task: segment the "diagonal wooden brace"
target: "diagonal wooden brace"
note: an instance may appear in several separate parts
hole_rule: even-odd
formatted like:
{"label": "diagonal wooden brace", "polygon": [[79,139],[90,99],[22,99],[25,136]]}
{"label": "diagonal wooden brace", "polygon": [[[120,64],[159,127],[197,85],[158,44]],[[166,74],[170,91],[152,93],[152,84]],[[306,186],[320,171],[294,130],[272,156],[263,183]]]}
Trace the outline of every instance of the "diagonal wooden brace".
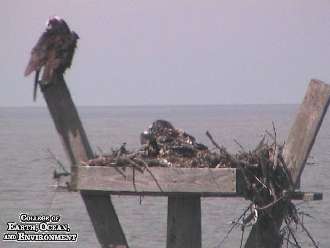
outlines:
{"label": "diagonal wooden brace", "polygon": [[[59,135],[66,153],[71,162],[71,174],[72,180],[70,185],[74,187],[76,177],[77,169],[81,161],[85,161],[93,157],[93,153],[84,130],[77,111],[63,77],[62,75],[56,75],[43,90],[43,94],[47,104],[50,113],[52,117],[57,131]],[[125,236],[110,198],[109,194],[105,193],[99,193],[98,195],[94,195],[88,192],[81,191],[81,195],[86,207],[98,239],[102,247],[107,248],[127,248],[128,246]]]}
{"label": "diagonal wooden brace", "polygon": [[298,113],[289,133],[283,153],[283,156],[289,170],[294,189],[299,186],[300,178],[311,150],[316,138],[324,117],[327,111],[330,101],[330,85],[324,83],[318,80],[312,80],[309,85],[305,96],[303,102],[300,106]]}
{"label": "diagonal wooden brace", "polygon": [[[301,175],[305,166],[306,161],[309,155],[328,107],[330,99],[330,85],[324,83],[318,80],[311,80],[307,90],[306,94],[297,114],[296,118],[290,131],[288,137],[284,150],[284,158],[290,174],[292,183],[292,188],[289,190],[294,190],[299,184]],[[245,245],[245,248],[279,248],[281,245],[281,239],[279,232],[284,217],[286,212],[285,205],[281,204],[277,204],[271,211],[270,215],[266,215],[257,222],[252,229]]]}

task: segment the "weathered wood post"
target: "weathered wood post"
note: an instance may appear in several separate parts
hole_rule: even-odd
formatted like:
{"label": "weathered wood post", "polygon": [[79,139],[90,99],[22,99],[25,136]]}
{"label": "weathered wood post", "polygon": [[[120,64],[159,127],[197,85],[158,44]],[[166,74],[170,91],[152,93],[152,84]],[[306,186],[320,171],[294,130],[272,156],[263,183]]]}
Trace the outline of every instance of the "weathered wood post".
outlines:
{"label": "weathered wood post", "polygon": [[201,203],[200,196],[169,196],[168,199],[168,206],[167,229],[167,248],[201,248]]}
{"label": "weathered wood post", "polygon": [[330,85],[324,83],[318,80],[312,80],[309,85],[307,92],[289,134],[284,151],[284,158],[290,172],[290,173],[294,188],[298,188],[300,182],[300,178],[313,145],[324,117],[327,111],[330,100]]}
{"label": "weathered wood post", "polygon": [[[312,80],[309,85],[302,104],[300,106],[298,113],[289,133],[284,150],[284,159],[289,170],[293,186],[290,190],[294,190],[298,185],[300,181],[300,177],[304,168],[307,159],[311,150],[320,127],[327,110],[330,100],[330,85],[329,85],[317,80]],[[279,237],[279,231],[284,217],[286,213],[285,205],[281,204],[277,204],[274,208],[270,210],[270,215],[265,215],[259,219],[257,223],[252,229],[245,246],[247,248],[279,248],[281,245],[281,237]]]}
{"label": "weathered wood post", "polygon": [[[77,168],[81,161],[86,161],[93,158],[93,153],[84,130],[77,111],[72,100],[64,79],[62,75],[55,75],[54,77],[43,90],[43,94],[47,104],[50,113],[52,117],[57,131],[59,135],[67,155],[71,162],[71,168],[72,178],[76,178]],[[103,193],[93,194],[87,191],[81,191],[81,195],[86,207],[98,239],[102,247],[107,248],[127,248],[128,246],[125,236],[110,198],[109,194]],[[72,188],[75,188],[75,181],[72,181]]]}

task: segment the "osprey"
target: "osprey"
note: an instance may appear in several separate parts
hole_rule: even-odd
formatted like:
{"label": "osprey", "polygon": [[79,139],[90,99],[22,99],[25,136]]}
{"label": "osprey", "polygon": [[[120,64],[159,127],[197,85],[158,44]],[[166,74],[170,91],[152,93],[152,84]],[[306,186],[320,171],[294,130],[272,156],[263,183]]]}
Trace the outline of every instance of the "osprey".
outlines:
{"label": "osprey", "polygon": [[[73,31],[72,32],[64,20],[57,16],[54,16],[49,18],[46,24],[47,28],[41,36],[31,52],[31,57],[25,71],[24,75],[27,76],[34,71],[36,72],[35,77],[33,96],[34,102],[36,99],[36,92],[38,83],[42,86],[48,84],[55,74],[63,74],[67,68],[71,66],[73,56],[79,36]],[[39,73],[43,69],[41,80],[39,80]]]}

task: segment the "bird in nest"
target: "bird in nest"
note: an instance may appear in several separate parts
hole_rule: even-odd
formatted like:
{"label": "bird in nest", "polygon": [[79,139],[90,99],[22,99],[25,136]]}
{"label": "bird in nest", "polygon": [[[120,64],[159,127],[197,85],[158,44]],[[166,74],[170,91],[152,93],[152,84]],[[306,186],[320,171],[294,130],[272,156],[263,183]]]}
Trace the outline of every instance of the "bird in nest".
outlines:
{"label": "bird in nest", "polygon": [[[51,16],[46,23],[46,29],[41,36],[31,52],[31,57],[25,71],[24,75],[27,76],[35,71],[35,77],[33,95],[34,102],[36,99],[37,89],[38,83],[41,89],[45,86],[57,75],[63,75],[67,68],[70,68],[79,36],[73,31],[69,27],[63,19],[57,16]],[[42,74],[41,79],[39,77],[41,70]]]}

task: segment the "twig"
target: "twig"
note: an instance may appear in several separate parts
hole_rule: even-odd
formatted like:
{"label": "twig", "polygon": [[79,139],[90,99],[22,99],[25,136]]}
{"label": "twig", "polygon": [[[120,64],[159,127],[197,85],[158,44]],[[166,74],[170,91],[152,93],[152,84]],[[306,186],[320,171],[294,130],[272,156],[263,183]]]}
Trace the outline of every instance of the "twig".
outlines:
{"label": "twig", "polygon": [[276,147],[277,145],[277,135],[275,125],[273,120],[272,123],[272,124],[274,136],[274,141]]}
{"label": "twig", "polygon": [[135,161],[126,157],[120,157],[118,158],[117,159],[117,163],[115,164],[119,165],[123,165],[127,166],[131,165],[131,166],[136,168],[138,171],[142,173],[143,171],[143,169],[138,164],[134,162]]}
{"label": "twig", "polygon": [[137,191],[135,180],[135,168],[134,165],[132,169],[133,177],[133,186],[136,193]]}
{"label": "twig", "polygon": [[206,131],[206,134],[207,136],[210,140],[213,145],[221,151],[223,150],[223,148],[219,146],[215,140],[214,140],[212,136],[209,132],[210,131]]}
{"label": "twig", "polygon": [[54,160],[55,161],[57,165],[59,165],[62,170],[67,173],[69,173],[67,169],[65,167],[62,162],[58,160],[52,151],[48,148],[47,147],[47,151],[50,155],[50,158]]}
{"label": "twig", "polygon": [[291,178],[289,170],[286,164],[282,155],[283,154],[279,154],[278,157],[279,160],[282,165],[283,171],[285,175],[289,185],[289,187],[292,191],[293,187],[293,185],[292,176]]}
{"label": "twig", "polygon": [[288,248],[288,244],[292,245],[292,246],[300,248],[299,247],[301,246],[298,246],[290,240],[288,239],[290,238],[283,237],[283,239],[287,241],[287,246]]}
{"label": "twig", "polygon": [[137,161],[142,164],[152,177],[154,180],[156,184],[160,190],[162,193],[163,191],[157,179],[152,172],[148,165],[144,161],[139,159],[134,159]]}
{"label": "twig", "polygon": [[272,134],[267,130],[265,130],[265,133],[275,142],[276,139],[275,138],[273,135],[274,134]]}
{"label": "twig", "polygon": [[262,138],[254,150],[254,152],[256,152],[261,149],[264,145],[265,137],[266,137],[264,134]]}
{"label": "twig", "polygon": [[239,224],[240,224],[239,222],[245,215],[248,210],[249,210],[253,203],[251,203],[244,211],[239,217],[237,220],[232,222],[232,226],[231,227],[223,238],[220,242],[216,247],[220,248],[221,246],[228,237],[232,230]]}
{"label": "twig", "polygon": [[315,217],[310,214],[306,213],[303,211],[299,211],[298,214],[300,214],[302,216],[306,216],[313,219],[317,219]]}
{"label": "twig", "polygon": [[[127,179],[126,174],[122,172],[120,168],[116,167],[114,167],[117,172],[121,175],[122,175],[125,180]],[[133,168],[134,168],[134,167],[133,166]]]}
{"label": "twig", "polygon": [[[296,247],[301,248],[301,247],[298,242],[294,234],[293,235],[293,231],[290,226],[290,222],[289,224],[287,218],[283,219],[285,220],[286,226],[289,232],[289,235],[291,235],[295,243]],[[289,236],[288,239],[289,241]]]}
{"label": "twig", "polygon": [[240,149],[244,152],[246,152],[243,146],[235,139],[232,140],[240,147]]}
{"label": "twig", "polygon": [[270,191],[270,189],[260,180],[257,176],[253,175],[254,178],[266,189]]}
{"label": "twig", "polygon": [[245,229],[243,225],[242,231],[240,243],[240,248],[242,248],[244,235]]}
{"label": "twig", "polygon": [[270,202],[270,203],[265,205],[261,207],[256,207],[258,211],[259,210],[265,210],[273,206],[278,203],[278,202],[286,197],[287,196],[283,195],[281,197],[274,201]]}
{"label": "twig", "polygon": [[318,244],[316,242],[313,238],[309,231],[307,229],[304,225],[299,219],[298,222],[301,226],[302,228],[306,233],[309,238],[312,242],[315,248],[319,248]]}

